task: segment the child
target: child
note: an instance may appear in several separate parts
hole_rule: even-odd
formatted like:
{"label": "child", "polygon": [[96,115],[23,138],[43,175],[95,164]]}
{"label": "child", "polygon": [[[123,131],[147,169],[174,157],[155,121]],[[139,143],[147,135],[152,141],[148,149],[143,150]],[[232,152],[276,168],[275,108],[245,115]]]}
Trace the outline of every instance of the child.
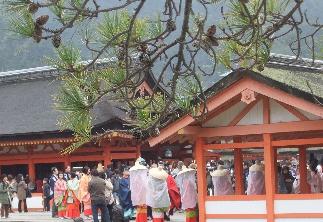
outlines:
{"label": "child", "polygon": [[44,207],[44,211],[50,211],[50,196],[51,198],[50,191],[50,185],[48,183],[48,178],[44,178],[43,181],[43,197]]}

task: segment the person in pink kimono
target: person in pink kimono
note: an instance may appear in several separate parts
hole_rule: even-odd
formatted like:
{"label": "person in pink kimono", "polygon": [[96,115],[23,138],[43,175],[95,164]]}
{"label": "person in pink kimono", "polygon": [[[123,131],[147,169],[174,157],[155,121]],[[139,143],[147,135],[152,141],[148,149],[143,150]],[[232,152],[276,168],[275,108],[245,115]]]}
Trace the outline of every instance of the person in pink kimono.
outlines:
{"label": "person in pink kimono", "polygon": [[214,188],[214,195],[232,195],[233,193],[233,189],[231,181],[230,173],[228,170],[224,169],[224,167],[223,165],[219,165],[216,171],[211,172],[212,180]]}
{"label": "person in pink kimono", "polygon": [[67,185],[65,180],[64,179],[64,175],[61,171],[58,175],[58,179],[55,184],[54,191],[54,203],[58,208],[58,217],[60,218],[64,218],[66,215],[66,207],[65,194],[67,189]]}
{"label": "person in pink kimono", "polygon": [[263,165],[257,159],[256,163],[249,168],[248,182],[247,195],[261,195],[265,193],[265,186],[264,169]]}
{"label": "person in pink kimono", "polygon": [[180,192],[181,196],[182,208],[186,213],[186,222],[197,222],[197,196],[196,175],[196,166],[195,164],[191,164],[188,168],[184,167],[183,170],[178,173],[177,180],[179,184]]}

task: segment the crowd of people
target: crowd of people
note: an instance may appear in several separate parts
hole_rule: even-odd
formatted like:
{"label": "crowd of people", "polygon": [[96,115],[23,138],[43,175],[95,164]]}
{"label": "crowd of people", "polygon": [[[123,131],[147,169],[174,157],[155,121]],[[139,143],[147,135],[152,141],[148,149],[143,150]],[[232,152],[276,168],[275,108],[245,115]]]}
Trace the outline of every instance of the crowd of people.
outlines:
{"label": "crowd of people", "polygon": [[[85,218],[93,218],[94,222],[99,222],[99,211],[101,216],[101,221],[108,222],[128,221],[135,218],[139,222],[150,219],[157,222],[159,221],[170,220],[170,218],[176,210],[181,211],[185,210],[187,217],[192,219],[187,221],[196,221],[197,215],[196,165],[192,164],[187,167],[180,160],[177,165],[166,164],[162,162],[148,164],[140,157],[132,167],[124,165],[114,168],[108,165],[106,169],[100,163],[95,168],[91,169],[87,166],[83,167],[82,172],[72,170],[69,165],[63,173],[54,166],[51,170],[52,175],[48,178],[44,178],[42,183],[43,203],[44,211],[51,211],[52,217],[76,219],[80,218],[81,212]],[[1,217],[7,218],[11,209],[11,204],[12,198],[16,195],[19,200],[18,212],[28,212],[26,198],[29,198],[31,188],[29,179],[24,179],[20,173],[15,179],[10,175],[2,175],[0,185]]]}
{"label": "crowd of people", "polygon": [[[80,171],[72,171],[69,165],[63,173],[55,167],[51,168],[52,175],[48,178],[44,178],[42,186],[44,211],[51,211],[53,217],[79,219],[82,212],[84,217],[93,218],[94,222],[99,222],[99,211],[101,216],[101,221],[108,222],[123,222],[136,218],[136,222],[144,222],[150,219],[156,222],[161,222],[165,220],[169,220],[175,211],[185,211],[186,222],[198,222],[197,202],[196,163],[186,165],[181,161],[171,164],[161,162],[148,164],[140,157],[131,168],[125,165],[115,168],[108,165],[106,169],[99,163],[93,170],[86,166]],[[19,174],[14,178],[10,175],[2,175],[0,179],[0,190],[1,218],[7,218],[12,210],[11,202],[14,195],[18,197],[18,212],[28,212],[26,198],[30,197],[30,181],[27,176],[24,180],[23,175]],[[231,195],[235,193],[235,181],[234,166],[232,161],[219,161],[207,162],[207,189],[209,195]],[[298,163],[296,159],[290,161],[282,161],[277,163],[277,193],[300,193],[300,179]],[[265,184],[264,163],[259,160],[243,162],[243,181],[246,195],[256,195],[265,194]],[[323,192],[323,157],[320,163],[312,154],[308,164],[307,182],[311,193],[318,193]]]}
{"label": "crowd of people", "polygon": [[[236,184],[235,182],[234,165],[232,161],[223,161],[212,161],[207,163],[207,187],[208,195],[230,195],[234,194]],[[290,160],[277,161],[277,173],[276,177],[277,181],[277,193],[282,194],[301,194],[300,183],[300,178],[299,163],[295,157]],[[258,195],[265,194],[265,182],[264,163],[258,159],[253,161],[245,161],[243,164],[243,181],[244,193],[248,195]],[[312,155],[311,156],[307,164],[307,169],[306,180],[308,188],[306,192],[311,193],[319,193],[323,192],[323,157],[320,162]]]}

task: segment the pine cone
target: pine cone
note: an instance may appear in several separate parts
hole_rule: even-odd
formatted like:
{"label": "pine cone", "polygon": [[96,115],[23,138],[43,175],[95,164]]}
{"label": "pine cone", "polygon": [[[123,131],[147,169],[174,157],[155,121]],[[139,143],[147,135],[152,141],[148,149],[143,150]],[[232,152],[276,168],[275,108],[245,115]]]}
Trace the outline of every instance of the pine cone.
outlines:
{"label": "pine cone", "polygon": [[52,43],[55,48],[59,48],[59,47],[61,43],[61,37],[58,35],[56,35],[52,37]]}
{"label": "pine cone", "polygon": [[176,30],[176,24],[173,20],[169,20],[168,22],[167,20],[167,30],[171,32]]}
{"label": "pine cone", "polygon": [[264,69],[264,65],[260,64],[258,65],[257,65],[256,69],[260,72],[262,72]]}
{"label": "pine cone", "polygon": [[35,14],[38,10],[39,8],[38,4],[32,3],[31,2],[28,6],[28,11],[33,14]]}
{"label": "pine cone", "polygon": [[140,44],[137,48],[138,51],[143,52],[147,52],[147,47],[148,49],[147,44]]}
{"label": "pine cone", "polygon": [[41,41],[42,37],[42,30],[40,26],[36,25],[35,26],[35,31],[34,29],[33,39],[38,43]]}
{"label": "pine cone", "polygon": [[217,26],[213,25],[209,27],[207,31],[207,36],[212,37],[215,35],[216,31],[216,27]]}
{"label": "pine cone", "polygon": [[152,129],[150,134],[152,135],[150,136],[156,137],[160,135],[160,132],[158,128],[154,128],[156,129]]}
{"label": "pine cone", "polygon": [[40,26],[42,26],[46,24],[49,18],[49,16],[47,15],[43,15],[39,17],[36,19],[36,24]]}

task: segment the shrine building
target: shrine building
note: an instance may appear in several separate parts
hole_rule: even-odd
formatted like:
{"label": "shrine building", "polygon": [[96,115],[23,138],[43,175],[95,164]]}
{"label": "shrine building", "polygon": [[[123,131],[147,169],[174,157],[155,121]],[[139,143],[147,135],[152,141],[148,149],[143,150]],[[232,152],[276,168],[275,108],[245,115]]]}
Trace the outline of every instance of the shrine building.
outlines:
{"label": "shrine building", "polygon": [[[323,61],[318,61],[313,64],[305,59],[297,63],[293,63],[292,58],[285,56],[273,55],[266,68],[260,73],[242,69],[232,72],[223,78],[206,91],[208,112],[203,120],[197,120],[189,115],[183,115],[162,129],[157,137],[149,138],[148,142],[152,149],[157,146],[179,143],[181,141],[193,141],[193,158],[197,164],[197,175],[199,222],[303,222],[323,222],[323,193],[311,194],[307,179],[307,164],[313,156],[321,161],[323,154]],[[215,196],[207,188],[207,165],[210,161],[221,158],[224,162],[233,160],[234,166],[232,174],[234,175],[234,195]],[[300,188],[300,193],[294,194],[281,194],[278,189],[277,162],[289,159],[290,163],[298,164]],[[244,180],[244,162],[251,159],[263,161],[265,186],[262,195],[246,195],[246,184]]]}
{"label": "shrine building", "polygon": [[[57,78],[60,74],[56,69],[45,67],[0,73],[0,173],[27,174],[34,180],[41,179],[49,174],[51,166],[57,166],[62,171],[66,165],[77,166],[94,166],[101,161],[104,166],[122,161],[134,161],[137,157],[142,156],[147,159],[162,159],[170,162],[175,160],[196,161],[198,166],[199,222],[293,222],[298,221],[319,222],[323,217],[323,194],[310,194],[306,179],[306,167],[310,157],[314,154],[320,160],[323,156],[323,61],[312,62],[306,58],[295,63],[291,57],[280,55],[272,55],[270,61],[262,72],[257,72],[240,69],[228,74],[205,91],[208,112],[203,118],[198,120],[189,115],[183,115],[160,130],[160,135],[139,140],[127,132],[129,127],[126,121],[127,111],[115,103],[107,101],[96,106],[94,111],[98,117],[95,121],[93,132],[107,132],[101,143],[87,143],[70,155],[60,155],[59,151],[74,142],[73,133],[67,130],[59,130],[57,123],[59,113],[54,110],[53,95],[57,93],[60,82]],[[207,165],[211,160],[234,161],[235,195],[221,196],[214,196],[208,192],[206,183]],[[300,186],[301,194],[280,194],[277,190],[277,161],[287,159],[299,161]],[[245,185],[243,179],[243,161],[256,159],[263,161],[265,176],[265,190],[263,195],[245,195]],[[149,93],[157,85],[154,77],[148,72],[142,79],[142,83],[138,89],[139,94]]]}

